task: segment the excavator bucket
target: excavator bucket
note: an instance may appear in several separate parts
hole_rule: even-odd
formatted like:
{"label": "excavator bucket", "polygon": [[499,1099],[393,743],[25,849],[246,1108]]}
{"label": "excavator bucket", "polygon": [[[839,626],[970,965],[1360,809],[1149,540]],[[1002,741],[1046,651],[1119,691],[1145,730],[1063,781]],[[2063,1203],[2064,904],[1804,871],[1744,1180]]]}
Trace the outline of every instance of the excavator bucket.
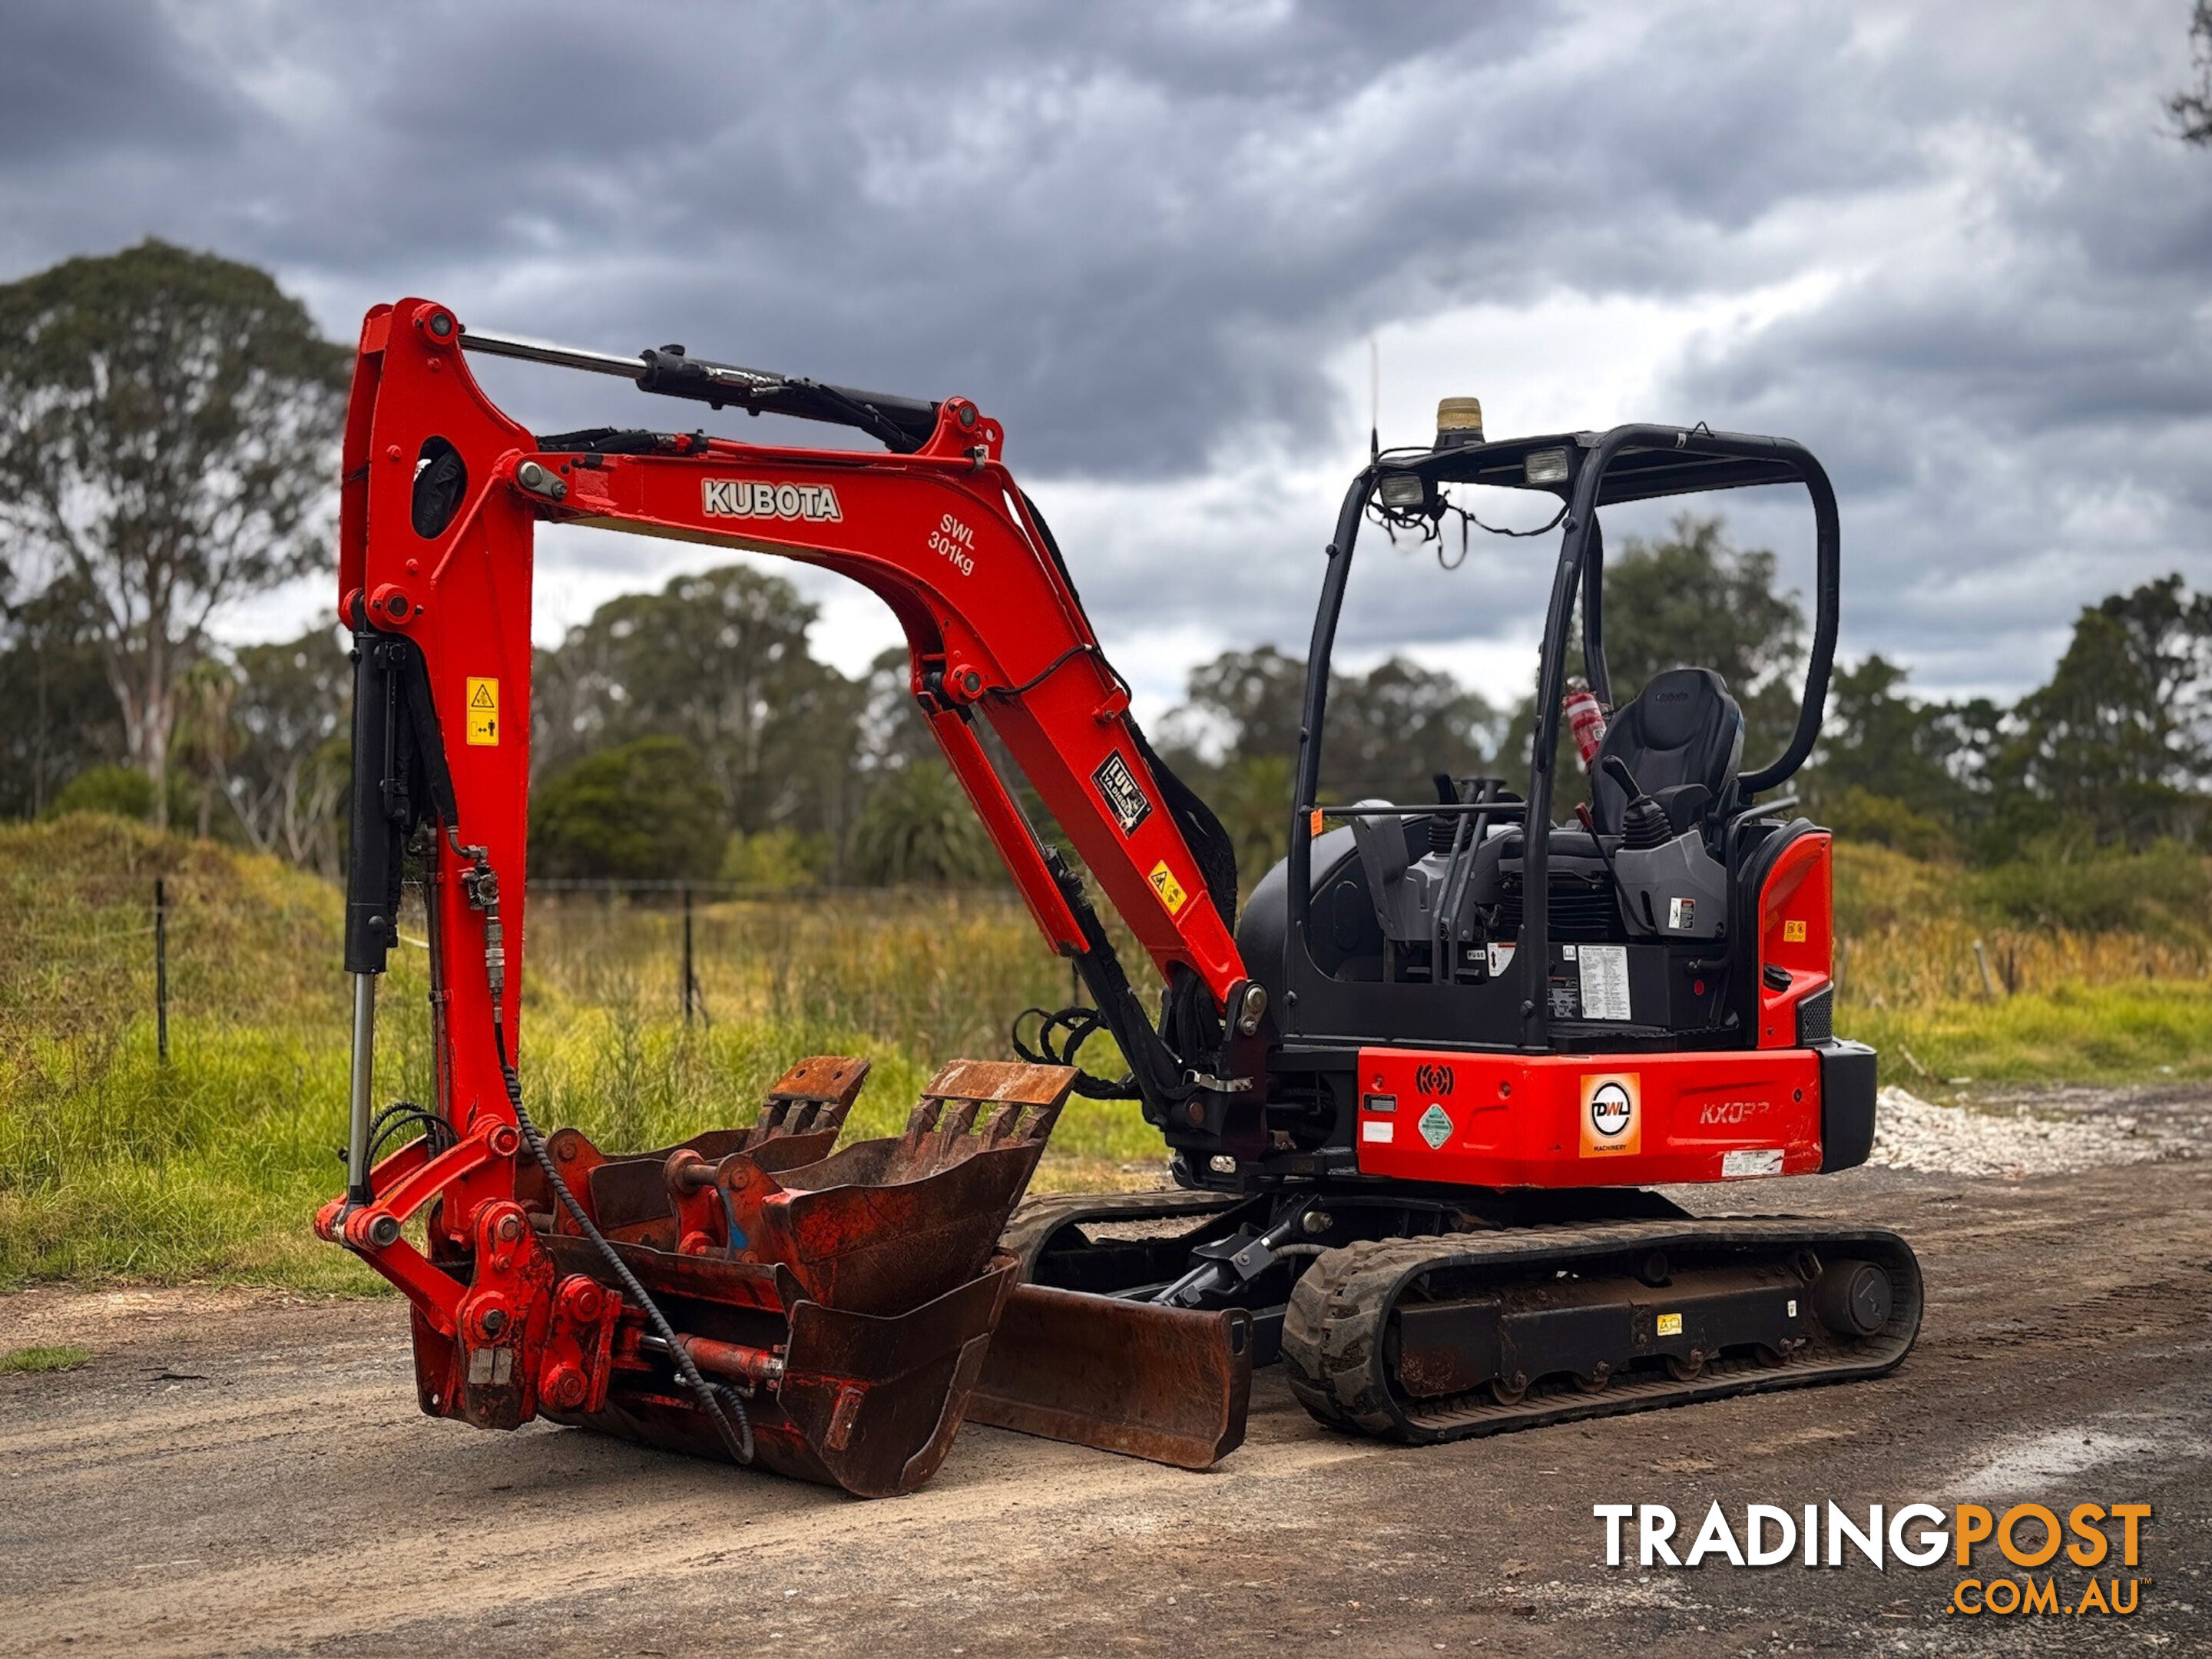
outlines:
{"label": "excavator bucket", "polygon": [[[927,1086],[903,1134],[828,1152],[866,1073],[866,1061],[817,1056],[787,1073],[754,1129],[712,1134],[644,1157],[606,1158],[572,1129],[548,1139],[550,1153],[610,1247],[667,1318],[696,1372],[716,1386],[742,1460],[868,1497],[909,1492],[935,1472],[955,1437],[1019,1270],[995,1245],[1032,1174],[1075,1074],[1066,1067],[963,1060],[947,1065]],[[622,1305],[612,1322],[605,1384],[572,1400],[540,1400],[540,1414],[635,1441],[707,1455],[732,1455],[728,1438],[678,1376],[675,1357],[638,1307]],[[550,1205],[532,1218],[568,1299],[581,1280],[616,1304],[624,1290],[604,1257],[565,1212]]]}

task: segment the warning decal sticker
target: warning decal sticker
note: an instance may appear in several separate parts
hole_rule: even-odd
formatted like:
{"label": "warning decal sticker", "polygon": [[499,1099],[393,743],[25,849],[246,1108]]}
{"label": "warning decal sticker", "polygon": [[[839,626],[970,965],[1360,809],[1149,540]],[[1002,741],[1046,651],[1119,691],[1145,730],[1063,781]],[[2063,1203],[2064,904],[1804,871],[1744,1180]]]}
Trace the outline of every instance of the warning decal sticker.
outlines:
{"label": "warning decal sticker", "polygon": [[1639,1152],[1641,1122],[1639,1074],[1588,1074],[1581,1079],[1581,1152],[1584,1157]]}
{"label": "warning decal sticker", "polygon": [[1161,860],[1149,872],[1147,879],[1158,893],[1171,916],[1177,915],[1188,900],[1188,892],[1176,878],[1165,860]]}
{"label": "warning decal sticker", "polygon": [[1431,1104],[1418,1121],[1417,1127],[1424,1139],[1433,1149],[1440,1149],[1451,1134],[1453,1127],[1452,1120],[1440,1105]]}
{"label": "warning decal sticker", "polygon": [[1808,940],[1808,922],[1803,920],[1785,920],[1782,934],[1785,943],[1802,943]]}
{"label": "warning decal sticker", "polygon": [[499,683],[496,678],[470,677],[465,680],[466,724],[466,744],[474,746],[495,746],[499,741]]}
{"label": "warning decal sticker", "polygon": [[1133,833],[1151,813],[1152,803],[1118,752],[1114,752],[1093,773],[1093,780],[1125,836]]}

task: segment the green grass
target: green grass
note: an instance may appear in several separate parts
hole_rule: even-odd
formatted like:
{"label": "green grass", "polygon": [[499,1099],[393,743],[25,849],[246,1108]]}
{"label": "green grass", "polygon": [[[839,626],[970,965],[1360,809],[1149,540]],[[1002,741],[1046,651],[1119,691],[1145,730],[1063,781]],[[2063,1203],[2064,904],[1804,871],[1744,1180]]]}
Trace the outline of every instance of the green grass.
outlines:
{"label": "green grass", "polygon": [[[0,1285],[45,1279],[236,1280],[347,1291],[381,1286],[353,1257],[313,1237],[312,1215],[342,1187],[349,1015],[338,962],[339,899],[325,884],[275,864],[104,819],[0,828],[0,883],[13,889],[14,908],[0,907]],[[1006,1056],[1006,1022],[1024,1006],[1067,1000],[1066,969],[1043,947],[1024,911],[998,896],[877,895],[707,906],[697,916],[696,948],[708,1018],[686,1028],[677,996],[679,915],[573,897],[533,902],[525,920],[526,996],[519,1046],[526,1097],[546,1127],[574,1123],[610,1151],[644,1150],[753,1119],[763,1091],[794,1060],[816,1053],[865,1054],[873,1069],[848,1128],[852,1138],[896,1132],[931,1073],[950,1058]],[[1036,1184],[1039,1190],[1126,1183],[1160,1164],[1164,1150],[1131,1103],[1070,1100]],[[431,1091],[427,957],[417,946],[395,952],[379,1000],[379,1097],[427,1099]],[[171,1060],[157,1061],[152,1001],[151,884],[160,872],[171,889]],[[1115,1065],[1110,1042],[1097,1042],[1085,1061],[1102,1071]],[[423,919],[404,915],[402,935],[420,940]]]}
{"label": "green grass", "polygon": [[35,1345],[0,1352],[0,1374],[56,1372],[74,1370],[89,1363],[94,1357],[91,1350],[68,1345]]}
{"label": "green grass", "polygon": [[2212,1079],[2212,986],[2203,982],[2156,981],[2097,986],[2062,985],[2049,991],[1903,1010],[1855,1008],[1838,1015],[1842,1031],[1884,1052],[1883,1079],[1921,1092],[1961,1078],[1980,1082],[2065,1081],[2112,1083]]}
{"label": "green grass", "polygon": [[[243,1280],[352,1292],[380,1286],[354,1258],[312,1237],[312,1214],[341,1188],[348,1015],[338,960],[339,897],[327,884],[275,863],[104,818],[0,827],[0,1287],[35,1280]],[[1068,1000],[1067,968],[1046,951],[1024,909],[1001,895],[861,895],[714,904],[698,913],[696,944],[708,1020],[686,1028],[678,1015],[678,913],[575,897],[533,900],[524,920],[526,998],[520,1045],[523,1086],[543,1125],[576,1124],[609,1151],[641,1151],[751,1119],[763,1091],[792,1060],[812,1053],[866,1054],[874,1067],[848,1133],[893,1133],[934,1067],[952,1057],[1004,1057],[1012,1014]],[[1937,1092],[1947,1079],[2130,1081],[2212,1077],[2212,983],[2207,983],[2203,888],[2178,883],[2155,930],[2023,924],[2020,877],[1993,881],[1876,848],[1843,849],[1837,902],[1844,940],[1838,1029],[1883,1049],[1885,1080]],[[1036,1184],[1040,1191],[1127,1184],[1158,1170],[1164,1149],[1132,1103],[1071,1099]],[[380,1006],[380,1097],[427,1099],[431,1075],[425,953],[411,945],[396,953]],[[159,874],[171,891],[172,1057],[158,1064],[152,1015],[151,887]],[[1972,944],[1978,939],[1999,990],[1985,995]],[[1095,1070],[1115,1065],[1102,1039],[1085,1058]],[[402,933],[419,941],[422,918],[411,913]]]}
{"label": "green grass", "polygon": [[[1974,872],[1955,865],[1917,861],[1877,846],[1839,848],[1835,876],[1841,987],[1837,1010],[1838,1031],[1882,1050],[1884,1080],[1938,1093],[1959,1078],[1978,1082],[2064,1081],[2124,1083],[2212,1077],[2212,911],[2207,908],[2204,859],[2170,848],[2085,864],[2044,862]],[[2125,914],[2141,927],[2094,926]],[[2131,888],[2131,912],[2112,896]]]}

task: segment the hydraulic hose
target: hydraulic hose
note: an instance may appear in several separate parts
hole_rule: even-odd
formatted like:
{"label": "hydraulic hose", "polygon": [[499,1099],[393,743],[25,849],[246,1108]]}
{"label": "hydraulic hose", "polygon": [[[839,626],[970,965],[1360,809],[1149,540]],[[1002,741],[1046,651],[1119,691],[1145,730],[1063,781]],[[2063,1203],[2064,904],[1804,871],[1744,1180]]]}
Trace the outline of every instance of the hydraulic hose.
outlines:
{"label": "hydraulic hose", "polygon": [[[628,1266],[597,1228],[574,1196],[558,1170],[542,1135],[525,1107],[518,1074],[508,1059],[495,997],[494,1036],[498,1060],[517,1126],[562,1205],[645,1315],[665,1345],[680,1378],[696,1396],[738,1463],[749,1466],[754,1459],[754,1440],[749,1417],[738,1398],[708,1382],[696,1369],[679,1336]],[[726,1403],[737,1417],[734,1429],[722,1408]]]}
{"label": "hydraulic hose", "polygon": [[[755,1448],[751,1424],[740,1400],[702,1376],[677,1332],[626,1263],[600,1232],[568,1187],[526,1106],[518,1074],[507,1052],[501,1010],[505,975],[505,956],[496,879],[482,848],[463,849],[454,836],[455,853],[474,858],[474,867],[462,877],[471,905],[485,914],[485,971],[495,1054],[517,1127],[562,1206],[643,1313],[665,1346],[680,1379],[696,1396],[727,1449],[740,1465],[751,1465]],[[723,1408],[726,1404],[736,1417],[735,1427]]]}

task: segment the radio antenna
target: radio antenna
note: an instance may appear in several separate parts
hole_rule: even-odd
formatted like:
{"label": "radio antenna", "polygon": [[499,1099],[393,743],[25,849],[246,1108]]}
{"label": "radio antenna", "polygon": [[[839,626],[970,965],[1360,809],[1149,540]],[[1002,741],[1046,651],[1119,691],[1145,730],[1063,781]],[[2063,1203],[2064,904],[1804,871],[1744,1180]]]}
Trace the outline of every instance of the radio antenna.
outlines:
{"label": "radio antenna", "polygon": [[1379,459],[1379,389],[1380,386],[1379,349],[1376,337],[1371,334],[1369,340],[1370,408],[1370,462]]}

